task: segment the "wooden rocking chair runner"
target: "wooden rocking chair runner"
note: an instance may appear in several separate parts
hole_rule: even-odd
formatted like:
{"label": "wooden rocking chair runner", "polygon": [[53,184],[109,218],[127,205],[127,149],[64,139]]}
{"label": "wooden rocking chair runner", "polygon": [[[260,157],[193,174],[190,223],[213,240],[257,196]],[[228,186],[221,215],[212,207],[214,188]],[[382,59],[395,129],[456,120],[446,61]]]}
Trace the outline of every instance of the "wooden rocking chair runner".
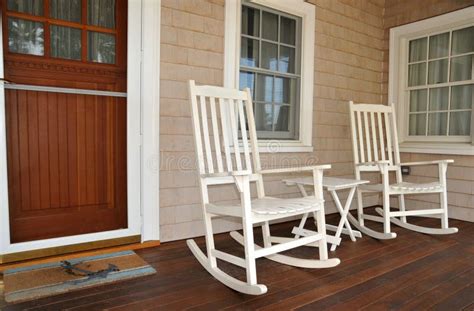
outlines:
{"label": "wooden rocking chair runner", "polygon": [[[349,220],[361,231],[366,234],[379,239],[388,239],[395,238],[396,234],[391,231],[390,226],[391,222],[403,228],[427,234],[450,234],[458,232],[457,228],[448,228],[448,215],[446,174],[448,164],[455,162],[451,160],[445,160],[407,163],[400,163],[400,159],[394,105],[387,106],[370,104],[354,104],[351,100],[350,104],[350,114],[355,172],[356,179],[360,179],[363,172],[381,172],[382,184],[374,184],[360,185],[357,191],[358,221],[353,216],[349,216]],[[438,165],[439,181],[430,183],[419,183],[404,182],[402,178],[401,166],[418,166],[421,165]],[[435,209],[413,210],[405,210],[404,194],[426,194],[428,193],[439,193],[440,199],[440,207]],[[383,209],[377,208],[376,211],[383,217],[364,214],[363,209],[362,194],[365,192],[381,192],[383,197]],[[406,216],[420,216],[431,217],[439,214],[441,218],[441,228],[429,228],[408,223]],[[383,222],[383,233],[375,231],[365,226],[365,220]],[[399,202],[398,212],[390,210],[390,197],[394,195],[398,196]],[[390,183],[389,172],[395,172],[396,183]]]}
{"label": "wooden rocking chair runner", "polygon": [[[255,262],[257,258],[265,257],[281,263],[303,268],[329,268],[339,264],[339,259],[328,259],[325,228],[325,221],[322,182],[323,170],[330,169],[330,165],[270,170],[261,170],[250,90],[241,91],[212,86],[196,86],[194,81],[189,81],[189,89],[201,193],[205,230],[207,257],[193,240],[188,240],[187,244],[195,256],[207,271],[222,283],[237,291],[248,294],[257,295],[265,293],[267,289],[265,285],[257,284],[256,266]],[[293,172],[312,171],[315,183],[315,195],[310,197],[289,199],[273,198],[265,195],[262,174]],[[305,214],[309,212],[316,212],[318,233],[297,239],[288,242],[270,235],[269,221]],[[241,218],[243,226],[243,236],[237,232],[231,232],[231,236],[245,248],[245,259],[215,249],[211,219],[218,216],[231,216]],[[240,195],[240,204],[214,204],[209,201],[208,188],[215,185],[235,184]],[[319,259],[301,259],[279,254],[280,252],[312,243],[319,244]],[[246,283],[228,275],[217,267],[217,258],[246,269]],[[261,225],[264,243],[263,247],[254,244],[253,228],[255,224]],[[251,199],[250,182],[256,182],[258,198]],[[240,142],[238,135],[240,131],[241,137]]]}

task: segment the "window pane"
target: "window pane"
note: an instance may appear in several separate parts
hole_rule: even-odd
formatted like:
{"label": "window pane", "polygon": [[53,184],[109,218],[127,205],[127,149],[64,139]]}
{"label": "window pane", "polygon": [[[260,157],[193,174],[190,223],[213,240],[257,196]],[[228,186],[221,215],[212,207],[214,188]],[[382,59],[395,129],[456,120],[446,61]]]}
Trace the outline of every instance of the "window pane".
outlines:
{"label": "window pane", "polygon": [[261,41],[262,48],[261,52],[262,54],[261,59],[262,65],[261,63],[261,68],[269,69],[272,70],[276,71],[277,69],[277,60],[278,48],[276,44]]}
{"label": "window pane", "polygon": [[7,5],[8,10],[13,11],[21,12],[24,13],[38,16],[42,16],[43,14],[43,0],[8,0]]}
{"label": "window pane", "polygon": [[421,90],[414,90],[410,91],[410,112],[425,111],[426,111],[427,103],[427,92],[426,88]]}
{"label": "window pane", "polygon": [[259,27],[260,11],[256,9],[244,6],[243,5],[242,12],[242,34],[244,34],[257,37],[259,36]]}
{"label": "window pane", "polygon": [[63,58],[68,59],[81,60],[81,30],[73,28],[52,25],[50,26],[51,38],[51,57]]}
{"label": "window pane", "polygon": [[239,75],[239,89],[242,90],[246,88],[250,88],[251,92],[253,98],[255,98],[255,74],[250,72],[241,71]]}
{"label": "window pane", "polygon": [[421,63],[419,64],[415,64],[409,65],[409,71],[408,86],[426,85],[426,63]]}
{"label": "window pane", "polygon": [[81,11],[82,9],[81,0],[50,0],[50,15],[52,18],[70,21],[72,22],[81,23]]}
{"label": "window pane", "polygon": [[409,123],[409,135],[413,136],[417,136],[421,135],[424,136],[426,131],[426,114],[422,113],[423,114],[410,114]]}
{"label": "window pane", "polygon": [[8,43],[9,51],[14,53],[18,53],[34,55],[44,55],[44,30],[43,23],[25,20],[14,18],[8,18]]}
{"label": "window pane", "polygon": [[294,104],[296,101],[296,79],[285,78],[281,77],[275,77],[275,86],[274,103]]}
{"label": "window pane", "polygon": [[441,87],[443,88],[438,88],[430,89],[430,93],[429,108],[430,111],[447,110],[448,108],[448,104],[449,88],[447,87]]}
{"label": "window pane", "polygon": [[467,111],[463,112],[451,112],[450,115],[450,124],[449,135],[458,135],[469,136],[470,134],[471,128],[470,130],[471,122],[471,111]]}
{"label": "window pane", "polygon": [[263,11],[265,12],[262,12],[262,37],[266,39],[274,41],[278,41],[278,16],[274,14],[267,12]]}
{"label": "window pane", "polygon": [[428,130],[428,135],[446,135],[447,133],[447,117],[448,113],[430,113],[429,115]]}
{"label": "window pane", "polygon": [[289,110],[289,106],[281,105],[275,105],[274,108],[274,121],[273,119],[275,131],[288,131],[289,127],[289,118],[290,114]]}
{"label": "window pane", "polygon": [[449,32],[445,33],[434,36],[431,36],[429,40],[429,59],[444,57],[448,56],[449,46]]}
{"label": "window pane", "polygon": [[428,84],[434,84],[447,82],[448,77],[448,59],[443,59],[441,60],[433,61],[429,62],[428,69]]}
{"label": "window pane", "polygon": [[296,64],[295,55],[295,49],[290,47],[280,46],[279,72],[280,71],[282,72],[295,73],[295,62]]}
{"label": "window pane", "polygon": [[296,21],[293,19],[287,18],[282,16],[281,18],[280,31],[280,42],[287,44],[294,45],[295,45],[296,41]]}
{"label": "window pane", "polygon": [[272,131],[272,105],[270,104],[266,104],[256,103],[255,110],[255,119],[256,127],[257,131]]}
{"label": "window pane", "polygon": [[257,85],[256,100],[258,101],[273,102],[273,77],[268,75],[257,74]]}
{"label": "window pane", "polygon": [[426,60],[427,38],[423,38],[419,39],[410,41],[409,46],[409,62],[413,62],[417,61]]}
{"label": "window pane", "polygon": [[115,0],[88,0],[87,5],[87,21],[89,25],[98,26],[108,28],[115,28]]}
{"label": "window pane", "polygon": [[465,53],[474,52],[474,26],[462,29],[461,30],[453,31],[452,44],[452,55],[456,55]]}
{"label": "window pane", "polygon": [[88,31],[88,60],[93,62],[113,64],[115,63],[115,36],[103,33],[95,32]]}
{"label": "window pane", "polygon": [[451,87],[451,100],[450,109],[473,109],[474,103],[474,84],[469,85],[455,86]]}
{"label": "window pane", "polygon": [[472,60],[474,56],[472,55],[465,55],[467,56],[456,57],[451,59],[450,81],[460,81],[469,80],[472,78],[473,66],[473,62]]}
{"label": "window pane", "polygon": [[258,40],[250,39],[242,37],[241,40],[241,48],[240,65],[242,66],[253,67],[257,67],[259,66],[258,59],[259,58],[258,53],[259,45]]}

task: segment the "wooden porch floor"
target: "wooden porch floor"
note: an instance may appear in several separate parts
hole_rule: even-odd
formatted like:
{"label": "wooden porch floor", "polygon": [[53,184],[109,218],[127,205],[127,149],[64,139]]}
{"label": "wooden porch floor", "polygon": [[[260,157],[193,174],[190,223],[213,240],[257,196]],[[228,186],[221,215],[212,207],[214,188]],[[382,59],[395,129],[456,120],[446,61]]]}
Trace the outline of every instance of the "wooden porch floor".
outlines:
{"label": "wooden porch floor", "polygon": [[[158,271],[156,275],[18,304],[6,306],[0,301],[0,309],[9,310],[100,310],[104,309],[125,310],[163,309],[168,310],[192,309],[197,310],[237,309],[244,310],[262,309],[267,310],[285,310],[289,309],[310,310],[422,310],[426,309],[449,310],[474,310],[474,223],[451,220],[450,224],[459,228],[459,234],[447,236],[429,236],[408,231],[394,226],[394,230],[399,235],[395,240],[379,241],[365,236],[354,243],[345,237],[337,252],[331,252],[331,256],[338,257],[343,261],[338,267],[324,270],[298,269],[275,263],[266,259],[260,259],[257,263],[258,282],[268,286],[268,293],[258,297],[242,295],[229,289],[211,277],[190,253],[184,241],[165,243],[159,247],[136,251]],[[216,246],[237,255],[242,255],[240,246],[225,233],[217,237]],[[287,223],[273,226],[272,233],[285,235],[295,223]],[[291,252],[302,257],[311,257],[317,249],[304,247]],[[242,269],[223,263],[222,269],[234,275],[243,277]],[[413,222],[426,225],[438,225],[438,220],[417,218]],[[328,223],[336,223],[338,219],[334,214],[328,217]],[[198,244],[203,247],[205,242],[201,237]],[[259,232],[256,228],[256,237]]]}

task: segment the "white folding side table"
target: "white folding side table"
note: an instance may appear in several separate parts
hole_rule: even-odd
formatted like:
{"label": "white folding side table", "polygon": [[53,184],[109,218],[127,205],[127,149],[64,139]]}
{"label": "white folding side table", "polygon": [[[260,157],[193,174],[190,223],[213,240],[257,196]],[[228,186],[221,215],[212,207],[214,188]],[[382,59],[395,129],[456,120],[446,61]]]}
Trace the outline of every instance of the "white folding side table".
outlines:
{"label": "white folding side table", "polygon": [[[362,237],[361,232],[352,229],[347,218],[354,194],[358,186],[359,185],[369,183],[369,181],[331,177],[323,177],[323,188],[329,191],[341,216],[338,226],[327,224],[326,229],[335,232],[334,238],[329,238],[327,242],[332,244],[330,250],[333,252],[340,243],[342,233],[349,235],[352,241],[356,241],[356,237]],[[306,178],[300,178],[288,179],[282,180],[289,186],[296,185],[303,196],[308,196],[308,195],[304,187],[309,186],[314,187],[313,178],[308,177]],[[298,227],[294,227],[292,231],[296,238],[315,234],[315,232],[303,228],[309,215],[307,212],[302,218]],[[337,193],[339,190],[349,190],[349,194],[343,208]]]}

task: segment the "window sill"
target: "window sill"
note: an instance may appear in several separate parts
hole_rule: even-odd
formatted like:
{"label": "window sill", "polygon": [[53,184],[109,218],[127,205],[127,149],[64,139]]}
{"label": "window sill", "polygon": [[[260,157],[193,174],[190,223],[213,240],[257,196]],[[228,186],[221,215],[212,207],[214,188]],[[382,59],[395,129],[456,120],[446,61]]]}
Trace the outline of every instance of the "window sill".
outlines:
{"label": "window sill", "polygon": [[400,144],[400,152],[413,153],[420,153],[439,154],[462,155],[474,155],[474,146],[469,143],[436,143],[414,142],[405,142]]}

